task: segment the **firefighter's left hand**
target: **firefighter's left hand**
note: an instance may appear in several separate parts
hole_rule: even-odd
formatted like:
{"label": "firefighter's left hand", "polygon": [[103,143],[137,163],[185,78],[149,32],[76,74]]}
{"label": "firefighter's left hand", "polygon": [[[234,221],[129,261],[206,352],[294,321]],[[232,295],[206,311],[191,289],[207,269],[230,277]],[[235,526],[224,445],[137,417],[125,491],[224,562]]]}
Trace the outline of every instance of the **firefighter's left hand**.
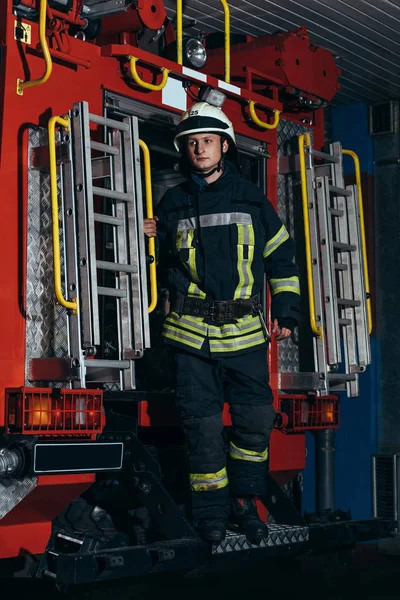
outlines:
{"label": "firefighter's left hand", "polygon": [[276,337],[274,338],[278,341],[288,338],[291,334],[292,333],[290,329],[284,327],[280,328],[278,323],[278,319],[274,319],[273,323],[272,334]]}

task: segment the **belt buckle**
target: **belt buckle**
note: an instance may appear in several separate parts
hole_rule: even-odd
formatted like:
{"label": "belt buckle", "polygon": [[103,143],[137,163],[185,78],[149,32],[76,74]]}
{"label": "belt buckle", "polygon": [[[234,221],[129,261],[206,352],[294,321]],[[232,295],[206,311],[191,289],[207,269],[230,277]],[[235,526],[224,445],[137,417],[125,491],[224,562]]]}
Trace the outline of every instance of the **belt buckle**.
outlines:
{"label": "belt buckle", "polygon": [[227,309],[227,301],[214,301],[211,306],[210,311],[210,316],[213,322],[219,325],[226,323]]}

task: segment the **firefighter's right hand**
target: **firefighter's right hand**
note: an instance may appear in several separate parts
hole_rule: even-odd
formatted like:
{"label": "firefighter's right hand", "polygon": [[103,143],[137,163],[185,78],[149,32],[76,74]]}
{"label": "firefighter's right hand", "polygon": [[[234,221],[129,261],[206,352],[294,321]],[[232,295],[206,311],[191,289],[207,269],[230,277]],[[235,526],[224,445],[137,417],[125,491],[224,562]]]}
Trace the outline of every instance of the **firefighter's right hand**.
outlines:
{"label": "firefighter's right hand", "polygon": [[144,219],[144,233],[145,233],[147,237],[151,238],[152,237],[156,237],[157,233],[157,225],[158,217],[155,216],[154,218],[150,219]]}

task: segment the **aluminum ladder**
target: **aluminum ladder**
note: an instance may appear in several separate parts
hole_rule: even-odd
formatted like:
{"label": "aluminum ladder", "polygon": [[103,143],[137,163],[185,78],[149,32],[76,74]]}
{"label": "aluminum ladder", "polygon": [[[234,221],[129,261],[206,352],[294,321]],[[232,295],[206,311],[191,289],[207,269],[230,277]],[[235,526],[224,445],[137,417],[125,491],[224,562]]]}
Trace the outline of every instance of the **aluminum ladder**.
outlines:
{"label": "aluminum ladder", "polygon": [[344,186],[343,153],[354,155],[349,151],[343,151],[340,142],[330,144],[328,153],[316,151],[312,146],[309,133],[299,136],[299,150],[307,265],[310,322],[313,335],[315,369],[322,384],[319,393],[324,394],[345,389],[350,397],[359,395],[359,373],[364,371],[371,361],[370,339],[371,327],[371,315],[362,205],[357,185]]}
{"label": "aluminum ladder", "polygon": [[[65,288],[70,295],[75,295],[78,306],[76,315],[70,315],[69,322],[70,353],[79,372],[77,385],[84,387],[89,382],[117,384],[121,390],[135,389],[134,361],[143,356],[144,350],[150,347],[145,241],[143,230],[143,205],[138,124],[137,118],[129,117],[119,121],[91,114],[86,101],[74,105],[69,114],[70,134],[64,137],[69,146],[70,160],[65,163],[62,176],[65,248],[66,280]],[[116,333],[112,360],[104,352],[107,317],[101,307],[105,300],[112,303],[113,317],[108,325]]]}

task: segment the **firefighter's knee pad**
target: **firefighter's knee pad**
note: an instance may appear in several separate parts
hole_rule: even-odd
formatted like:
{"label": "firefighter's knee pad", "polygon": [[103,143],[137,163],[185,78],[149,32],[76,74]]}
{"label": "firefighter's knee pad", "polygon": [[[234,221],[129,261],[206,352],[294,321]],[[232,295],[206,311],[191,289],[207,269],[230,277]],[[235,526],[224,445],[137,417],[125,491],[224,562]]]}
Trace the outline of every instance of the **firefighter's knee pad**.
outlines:
{"label": "firefighter's knee pad", "polygon": [[231,439],[236,446],[250,450],[263,451],[268,445],[271,432],[272,431],[275,417],[275,410],[271,404],[253,406],[245,404],[233,404],[230,409],[232,421]]}
{"label": "firefighter's knee pad", "polygon": [[224,442],[222,434],[223,430],[223,424],[221,412],[212,416],[200,417],[192,417],[183,419],[183,425],[186,436],[186,440],[190,462],[195,462],[201,468],[202,472],[217,470],[225,463]]}

